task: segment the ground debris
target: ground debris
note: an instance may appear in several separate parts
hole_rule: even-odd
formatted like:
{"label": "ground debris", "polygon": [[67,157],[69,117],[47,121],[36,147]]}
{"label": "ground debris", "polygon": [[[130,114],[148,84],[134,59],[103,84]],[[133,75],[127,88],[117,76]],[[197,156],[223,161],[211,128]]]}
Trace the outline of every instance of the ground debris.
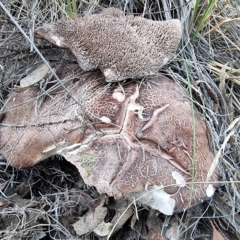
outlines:
{"label": "ground debris", "polygon": [[[59,1],[56,5],[56,1],[16,1],[2,0],[0,3],[5,6],[27,35],[32,39],[47,61],[51,63],[57,74],[75,82],[80,74],[70,68],[67,75],[64,67],[77,63],[76,59],[68,50],[57,48],[52,44],[31,34],[38,28],[48,23],[56,22],[63,19],[69,19],[73,16],[81,17],[100,12],[107,7],[117,7],[129,15],[142,16],[147,19],[158,20],[169,20],[177,17],[181,22],[183,34],[176,56],[161,70],[161,74],[165,75],[174,80],[185,90],[193,93],[191,100],[207,124],[210,144],[214,154],[218,152],[227,136],[227,128],[240,116],[240,83],[239,76],[240,56],[239,5],[238,1],[199,1],[184,1],[173,0],[167,1],[141,1],[137,0],[123,1]],[[100,198],[99,194],[96,189],[86,185],[79,175],[78,170],[61,157],[56,156],[27,170],[21,170],[10,167],[0,155],[0,239],[5,240],[71,239],[76,240],[98,240],[106,238],[97,236],[94,232],[82,236],[78,236],[71,225],[80,217],[84,216]],[[167,240],[195,239],[204,240],[212,240],[212,228],[209,223],[209,218],[221,232],[227,240],[240,239],[239,199],[240,163],[240,130],[236,127],[233,134],[221,152],[219,160],[222,184],[211,201],[196,206],[183,212],[177,213],[172,217],[167,217],[159,213],[152,217],[160,219],[162,223],[153,234],[166,233]],[[32,49],[32,43],[26,40],[0,6],[0,108],[2,107],[9,93],[20,84],[20,80],[27,76],[43,63],[39,56]],[[115,240],[143,240],[150,236],[153,228],[148,228],[147,221],[150,211],[145,207],[132,204],[126,219],[116,229],[110,239]],[[119,202],[111,209],[113,199],[109,198],[104,205],[107,209],[107,215],[103,222],[115,224],[115,219],[129,205],[125,203],[121,206]],[[56,84],[56,79],[47,76],[47,80],[36,83],[41,89],[40,98],[44,99],[50,89],[52,99],[56,89],[51,92],[52,83]],[[151,89],[156,86],[143,81],[141,83]],[[122,101],[125,96],[120,92],[116,98]],[[0,125],[5,113],[0,112]],[[72,2],[68,6],[65,2]],[[59,84],[57,91],[61,88]],[[195,40],[191,37],[195,35]]]}

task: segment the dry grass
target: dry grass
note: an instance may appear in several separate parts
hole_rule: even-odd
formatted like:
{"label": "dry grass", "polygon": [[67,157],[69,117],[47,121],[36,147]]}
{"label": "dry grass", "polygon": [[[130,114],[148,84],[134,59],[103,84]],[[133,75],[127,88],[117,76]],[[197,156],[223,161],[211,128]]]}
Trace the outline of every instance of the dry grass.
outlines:
{"label": "dry grass", "polygon": [[[34,31],[38,26],[64,18],[71,18],[101,11],[105,7],[114,6],[134,14],[157,20],[176,18],[181,20],[183,28],[183,36],[176,57],[160,71],[178,82],[192,94],[192,100],[196,109],[200,111],[207,124],[211,141],[211,147],[215,155],[215,165],[220,165],[221,169],[220,187],[211,201],[172,217],[158,216],[161,222],[165,227],[176,221],[180,227],[180,239],[211,239],[212,231],[209,218],[227,239],[240,239],[240,164],[240,76],[240,4],[235,1],[210,1],[211,5],[206,1],[195,1],[200,2],[199,7],[192,2],[174,0],[162,1],[142,1],[138,0],[122,1],[79,1],[51,0],[47,1],[11,0],[2,0],[4,5],[31,40],[27,41],[19,30],[0,7],[0,108],[8,94],[14,86],[18,85],[20,80],[31,72],[42,63],[42,59],[33,49],[31,41],[33,41],[47,61],[57,65],[70,63],[76,61],[68,51],[56,47],[46,42],[34,37]],[[76,217],[81,216],[89,206],[83,204],[83,199],[80,204],[77,196],[81,195],[81,190],[87,193],[94,199],[98,199],[99,195],[92,189],[87,187],[82,181],[76,169],[64,160],[52,160],[46,161],[29,170],[17,170],[7,166],[4,159],[0,157],[0,239],[77,239],[71,225]],[[145,239],[141,237],[146,233],[146,218],[149,212],[145,209],[138,209],[140,219],[131,230],[129,221],[111,239]],[[98,239],[93,233],[81,238],[83,239]],[[109,218],[113,212],[109,206]],[[71,3],[70,7],[65,3]]]}

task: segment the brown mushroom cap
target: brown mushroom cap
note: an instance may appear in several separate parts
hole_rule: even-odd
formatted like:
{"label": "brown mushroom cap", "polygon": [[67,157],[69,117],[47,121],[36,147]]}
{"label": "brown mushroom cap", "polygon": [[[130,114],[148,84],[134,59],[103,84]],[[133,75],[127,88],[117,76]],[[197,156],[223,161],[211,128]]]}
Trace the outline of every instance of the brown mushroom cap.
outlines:
{"label": "brown mushroom cap", "polygon": [[[209,148],[206,126],[195,109],[196,141],[196,156],[193,160],[193,136],[191,106],[185,93],[178,85],[167,78],[162,76],[148,79],[151,88],[134,82],[124,86],[124,94],[118,87],[105,89],[99,71],[83,75],[78,82],[70,82],[66,84],[73,97],[79,101],[81,105],[77,104],[59,88],[52,97],[36,98],[38,91],[38,87],[30,88],[22,93],[12,92],[3,109],[4,115],[0,127],[0,139],[1,153],[13,167],[29,167],[50,156],[60,154],[77,167],[85,182],[91,186],[95,186],[100,193],[105,193],[116,198],[124,196],[134,199],[141,197],[140,202],[169,215],[176,211],[185,209],[205,199],[213,194],[216,184],[210,184],[206,182],[207,174],[213,160],[213,156]],[[216,182],[220,171],[216,169],[209,182]],[[122,94],[121,98],[116,98],[115,93]],[[193,190],[191,193],[191,182],[193,178]]]}
{"label": "brown mushroom cap", "polygon": [[94,14],[79,18],[74,21],[62,21],[46,25],[38,29],[36,33],[44,38],[60,47],[69,48],[75,56],[81,68],[87,71],[99,68],[103,72],[106,81],[110,82],[119,81],[129,78],[136,78],[154,74],[171,59],[174,52],[175,52],[181,37],[181,26],[180,21],[176,19],[165,21],[154,21],[129,15],[125,16],[123,12],[114,8],[108,8],[103,10],[101,14]]}

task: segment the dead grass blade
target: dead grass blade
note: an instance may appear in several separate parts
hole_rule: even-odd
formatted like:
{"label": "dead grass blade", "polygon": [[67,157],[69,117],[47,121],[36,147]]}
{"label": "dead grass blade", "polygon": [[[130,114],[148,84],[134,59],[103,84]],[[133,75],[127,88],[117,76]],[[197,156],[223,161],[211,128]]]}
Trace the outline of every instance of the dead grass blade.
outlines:
{"label": "dead grass blade", "polygon": [[230,124],[227,130],[227,132],[230,131],[230,132],[226,137],[224,140],[223,145],[222,143],[221,147],[217,153],[209,170],[208,173],[207,177],[206,182],[209,182],[209,180],[213,173],[216,167],[218,166],[221,155],[225,148],[230,138],[237,133],[238,129],[240,125],[240,117],[238,117]]}
{"label": "dead grass blade", "polygon": [[224,240],[224,238],[221,233],[217,230],[211,220],[209,220],[210,223],[213,229],[213,240]]}

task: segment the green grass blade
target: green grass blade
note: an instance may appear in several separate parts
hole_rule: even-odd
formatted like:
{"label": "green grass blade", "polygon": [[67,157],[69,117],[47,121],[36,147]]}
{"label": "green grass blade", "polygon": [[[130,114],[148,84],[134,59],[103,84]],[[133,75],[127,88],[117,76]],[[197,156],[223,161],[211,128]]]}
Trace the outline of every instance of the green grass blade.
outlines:
{"label": "green grass blade", "polygon": [[77,15],[77,11],[76,0],[67,0],[67,14],[70,19],[75,19]]}
{"label": "green grass blade", "polygon": [[[200,20],[199,24],[197,25],[196,30],[192,38],[191,37],[191,42],[195,42],[193,41],[195,40],[197,35],[201,29],[202,29],[204,24],[209,17],[213,8],[214,8],[218,0],[211,0],[208,5],[201,19]],[[198,8],[200,7],[198,6],[196,8],[195,6],[194,12],[196,18]],[[196,9],[196,14],[195,12]]]}
{"label": "green grass blade", "polygon": [[196,0],[195,6],[194,9],[193,18],[193,22],[195,22],[197,16],[199,11],[200,0]]}
{"label": "green grass blade", "polygon": [[192,199],[194,187],[195,171],[196,152],[196,132],[195,117],[195,113],[193,99],[192,88],[189,75],[188,68],[185,60],[182,55],[184,69],[185,71],[188,83],[188,90],[190,98],[191,105],[192,121],[193,142],[192,155],[192,165],[191,178],[190,195],[190,205]]}

